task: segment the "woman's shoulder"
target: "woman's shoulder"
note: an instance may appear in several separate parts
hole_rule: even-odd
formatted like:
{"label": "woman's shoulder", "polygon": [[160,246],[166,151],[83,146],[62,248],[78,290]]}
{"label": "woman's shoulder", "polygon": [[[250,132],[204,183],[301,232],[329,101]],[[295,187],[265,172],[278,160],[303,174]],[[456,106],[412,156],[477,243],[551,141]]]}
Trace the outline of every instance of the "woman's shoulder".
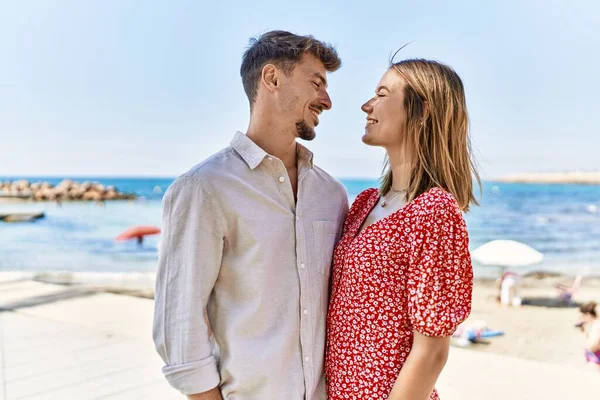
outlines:
{"label": "woman's shoulder", "polygon": [[452,194],[438,187],[435,187],[430,189],[416,198],[415,204],[421,213],[428,214],[440,214],[450,213],[456,215],[462,215],[457,201]]}
{"label": "woman's shoulder", "polygon": [[352,220],[360,216],[363,210],[370,207],[374,201],[378,198],[379,194],[378,189],[374,188],[370,188],[363,191],[357,195],[352,204],[349,211],[347,221]]}
{"label": "woman's shoulder", "polygon": [[376,188],[369,188],[365,190],[364,190],[357,195],[352,205],[357,204],[363,204],[368,202],[375,197],[379,196],[379,190]]}

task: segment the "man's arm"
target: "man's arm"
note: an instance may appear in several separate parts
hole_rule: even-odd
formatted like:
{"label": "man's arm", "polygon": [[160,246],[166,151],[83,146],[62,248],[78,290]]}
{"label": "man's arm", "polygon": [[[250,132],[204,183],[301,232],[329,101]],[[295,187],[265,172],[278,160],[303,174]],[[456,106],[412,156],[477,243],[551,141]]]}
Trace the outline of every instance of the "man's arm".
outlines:
{"label": "man's arm", "polygon": [[429,337],[421,334],[415,330],[414,333],[414,342],[410,353],[400,372],[388,400],[428,400],[434,388],[436,382],[447,360],[449,351],[450,341],[450,337]]}
{"label": "man's arm", "polygon": [[[212,351],[208,324],[204,317],[207,304],[218,275],[222,258],[225,222],[211,195],[197,179],[190,177],[181,177],[174,182],[168,190],[163,200],[162,238],[159,253],[159,264],[156,282],[153,336],[157,351],[166,364],[162,371],[171,385],[185,395],[192,395],[210,391],[219,385],[220,379],[217,367],[217,361]],[[197,397],[211,399],[216,397]]]}

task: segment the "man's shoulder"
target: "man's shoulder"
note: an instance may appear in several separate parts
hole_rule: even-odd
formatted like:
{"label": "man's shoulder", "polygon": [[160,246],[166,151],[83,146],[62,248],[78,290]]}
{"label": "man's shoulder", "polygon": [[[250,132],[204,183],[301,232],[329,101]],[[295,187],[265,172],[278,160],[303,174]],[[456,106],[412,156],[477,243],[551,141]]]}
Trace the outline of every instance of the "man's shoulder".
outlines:
{"label": "man's shoulder", "polygon": [[230,174],[235,164],[239,162],[231,147],[227,147],[212,155],[194,166],[182,174],[172,183],[171,187],[172,191],[178,189],[182,190],[194,188],[210,192],[214,192],[214,183],[223,180],[226,176]]}
{"label": "man's shoulder", "polygon": [[313,165],[313,170],[317,178],[320,182],[319,183],[326,186],[329,191],[338,192],[346,197],[347,197],[346,189],[342,182],[332,176],[324,170],[316,165]]}
{"label": "man's shoulder", "polygon": [[236,163],[238,161],[233,153],[235,153],[231,147],[227,147],[212,155],[194,166],[180,176],[180,178],[191,180],[206,180],[223,174],[230,170],[232,163]]}

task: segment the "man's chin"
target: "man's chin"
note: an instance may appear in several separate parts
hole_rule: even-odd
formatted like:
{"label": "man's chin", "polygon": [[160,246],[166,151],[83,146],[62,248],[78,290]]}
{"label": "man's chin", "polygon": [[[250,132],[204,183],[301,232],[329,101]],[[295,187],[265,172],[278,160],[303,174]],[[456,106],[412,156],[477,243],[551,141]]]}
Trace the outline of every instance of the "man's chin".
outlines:
{"label": "man's chin", "polygon": [[297,136],[299,138],[303,140],[309,141],[313,140],[316,136],[316,134],[314,128],[309,126],[305,121],[301,121],[296,124]]}
{"label": "man's chin", "polygon": [[306,141],[311,141],[315,139],[316,138],[316,134],[313,130],[312,135],[306,136],[308,135],[299,135],[298,138],[299,138]]}

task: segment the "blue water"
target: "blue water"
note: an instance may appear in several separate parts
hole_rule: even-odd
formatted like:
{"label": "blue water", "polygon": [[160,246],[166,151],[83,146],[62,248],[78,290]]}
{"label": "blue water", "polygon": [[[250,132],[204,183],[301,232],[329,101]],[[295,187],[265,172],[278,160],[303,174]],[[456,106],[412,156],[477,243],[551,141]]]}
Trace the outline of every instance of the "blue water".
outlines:
{"label": "blue water", "polygon": [[[106,202],[102,208],[94,203],[65,203],[61,206],[49,203],[0,204],[0,212],[15,211],[46,211],[46,218],[30,223],[12,224],[0,223],[0,271],[7,270],[45,271],[49,270],[127,272],[132,271],[154,271],[156,267],[158,236],[148,238],[141,247],[133,242],[117,242],[113,239],[121,232],[134,225],[160,225],[161,215],[160,207],[162,196],[173,179],[121,178],[77,178],[81,182],[87,180],[115,186],[121,191],[136,193],[140,198],[134,202]],[[545,254],[544,264],[529,269],[557,271],[573,274],[600,275],[600,186],[508,184],[484,182],[480,207],[474,207],[466,216],[472,249],[493,239],[514,239],[528,244]],[[376,180],[343,180],[351,200],[365,188],[377,186]],[[30,181],[44,180],[56,184],[60,179],[38,178],[26,178]],[[485,275],[487,270],[475,265],[477,275]],[[0,180],[14,180],[20,177],[7,177]]]}

